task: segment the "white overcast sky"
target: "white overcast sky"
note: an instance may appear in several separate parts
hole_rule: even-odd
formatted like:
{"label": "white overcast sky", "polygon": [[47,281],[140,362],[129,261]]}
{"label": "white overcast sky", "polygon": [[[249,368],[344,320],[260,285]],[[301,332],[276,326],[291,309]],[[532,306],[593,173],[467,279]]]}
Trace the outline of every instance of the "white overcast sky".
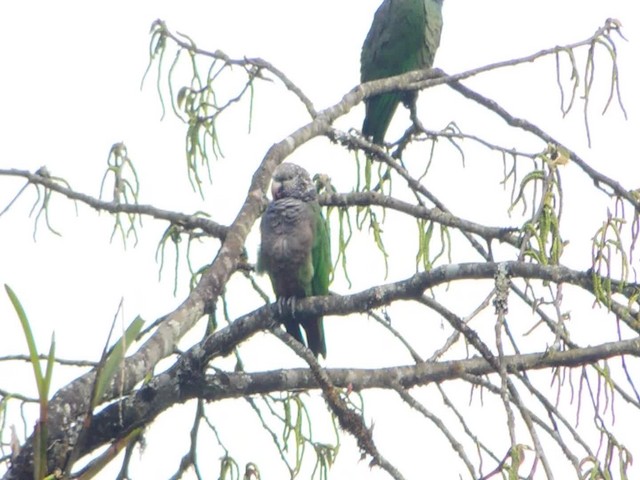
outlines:
{"label": "white overcast sky", "polygon": [[[221,49],[232,57],[261,56],[282,70],[312,99],[317,109],[331,106],[359,81],[359,51],[379,0],[241,0],[115,2],[0,2],[0,168],[36,169],[43,165],[84,193],[97,195],[111,144],[124,141],[143,181],[141,202],[190,213],[225,198],[235,206],[246,193],[246,175],[271,145],[307,121],[304,111],[293,102],[280,108],[269,99],[270,86],[257,92],[252,136],[236,145],[232,135],[223,139],[227,158],[213,168],[216,175],[236,174],[238,179],[217,183],[208,194],[206,205],[190,193],[185,172],[183,126],[172,118],[170,110],[163,121],[153,74],[140,91],[140,83],[148,61],[149,29],[154,19],[163,19],[171,30],[188,34],[202,49]],[[627,182],[627,188],[640,188],[640,161],[637,154],[640,108],[640,14],[634,0],[445,0],[443,36],[435,64],[450,74],[587,38],[609,17],[619,19],[628,42],[618,38],[621,92],[629,118],[626,122],[616,104],[600,119],[605,92],[592,101],[592,149],[587,148],[580,110],[562,120],[553,63],[549,60],[476,79],[471,84],[481,92],[504,103],[514,114],[532,120],[566,142],[597,169]],[[56,332],[59,356],[97,359],[120,297],[124,298],[127,319],[139,313],[149,321],[175,308],[186,292],[184,285],[173,297],[170,266],[163,273],[164,284],[158,285],[153,250],[164,225],[150,227],[153,234],[142,237],[139,248],[123,250],[119,240],[110,245],[111,221],[81,206],[78,218],[68,202],[54,198],[53,224],[64,236],[58,239],[40,224],[36,243],[32,240],[33,220],[26,217],[36,196],[31,191],[0,219],[0,282],[12,285],[33,321],[40,348],[45,349],[52,331]],[[451,113],[445,99],[467,106],[470,118],[478,112],[443,87],[424,93],[422,105],[434,113],[421,116],[429,128],[440,129],[453,119],[463,127],[467,118]],[[4,294],[0,292],[0,355],[26,351],[12,310]],[[336,151],[318,139],[316,147],[303,147],[294,158],[309,167],[318,158]],[[23,182],[0,177],[0,211],[17,192]],[[336,478],[369,472],[364,463],[355,465],[354,454],[336,467]],[[337,328],[328,324],[329,365],[341,366]],[[364,110],[362,105],[336,123],[341,129],[360,128]],[[337,178],[338,189],[348,190],[350,185],[340,182],[338,160],[323,157],[324,169]],[[235,210],[212,212],[217,221],[230,222]],[[406,472],[408,478],[421,478],[419,463]],[[396,136],[407,126],[396,120],[389,133]],[[245,109],[237,120],[246,122],[237,130],[247,132]],[[600,75],[598,86],[606,90],[606,75]],[[606,71],[608,62],[601,51],[598,59]],[[157,445],[149,445],[152,452],[162,451]],[[57,386],[70,379],[58,377]],[[0,370],[2,376],[16,374]]]}

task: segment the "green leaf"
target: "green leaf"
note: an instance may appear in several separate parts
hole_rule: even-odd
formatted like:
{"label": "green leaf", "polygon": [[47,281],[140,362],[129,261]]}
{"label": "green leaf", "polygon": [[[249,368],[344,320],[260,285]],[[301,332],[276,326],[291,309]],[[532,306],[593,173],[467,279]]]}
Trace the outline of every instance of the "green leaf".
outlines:
{"label": "green leaf", "polygon": [[26,339],[30,357],[35,376],[40,399],[46,398],[46,392],[44,389],[45,384],[44,379],[40,365],[38,353],[32,331],[26,314],[21,304],[13,290],[5,283],[5,289],[18,316]]}
{"label": "green leaf", "polygon": [[98,374],[96,381],[96,387],[94,393],[94,397],[92,400],[92,408],[99,404],[109,384],[122,360],[127,349],[133,342],[141,330],[144,324],[144,320],[139,315],[129,326],[122,337],[114,346],[111,352],[108,356]]}
{"label": "green leaf", "polygon": [[49,352],[47,358],[47,366],[44,378],[43,377],[44,386],[44,398],[48,399],[54,365],[55,361],[55,333],[52,333]]}

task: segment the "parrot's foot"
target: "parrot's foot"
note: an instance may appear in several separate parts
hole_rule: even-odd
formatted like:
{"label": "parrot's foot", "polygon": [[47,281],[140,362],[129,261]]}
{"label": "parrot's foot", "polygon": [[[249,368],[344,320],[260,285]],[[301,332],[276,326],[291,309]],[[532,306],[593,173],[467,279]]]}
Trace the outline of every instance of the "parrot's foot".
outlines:
{"label": "parrot's foot", "polygon": [[295,317],[295,301],[296,301],[295,297],[281,297],[277,299],[278,312],[281,317],[285,317],[285,311],[293,320]]}

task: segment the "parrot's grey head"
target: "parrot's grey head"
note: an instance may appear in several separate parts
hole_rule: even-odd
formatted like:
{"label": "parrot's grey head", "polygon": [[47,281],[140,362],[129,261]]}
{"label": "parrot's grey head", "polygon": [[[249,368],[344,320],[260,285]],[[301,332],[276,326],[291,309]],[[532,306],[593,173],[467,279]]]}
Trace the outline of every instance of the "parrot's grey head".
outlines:
{"label": "parrot's grey head", "polygon": [[305,201],[312,201],[316,199],[317,193],[309,174],[306,170],[298,165],[290,163],[283,163],[278,166],[274,172],[272,179],[272,195],[274,200],[278,200],[284,198],[294,198]]}

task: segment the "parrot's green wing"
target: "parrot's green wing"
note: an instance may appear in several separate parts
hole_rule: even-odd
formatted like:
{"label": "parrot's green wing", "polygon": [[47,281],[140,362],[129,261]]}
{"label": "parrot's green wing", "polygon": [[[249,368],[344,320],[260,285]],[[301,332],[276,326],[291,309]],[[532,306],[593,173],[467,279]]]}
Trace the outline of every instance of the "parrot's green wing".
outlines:
{"label": "parrot's green wing", "polygon": [[321,207],[317,204],[313,204],[314,214],[316,221],[315,236],[312,249],[312,257],[314,272],[311,291],[312,295],[327,295],[329,290],[329,286],[332,268],[329,227],[321,212]]}
{"label": "parrot's green wing", "polygon": [[[378,9],[362,48],[361,59],[361,82],[390,77],[418,69],[429,68],[433,65],[435,53],[439,45],[442,26],[442,0],[385,0]],[[402,101],[408,105],[415,102],[415,93],[389,92],[366,99],[366,114],[363,126],[363,135],[372,138],[375,143],[382,144],[387,130],[399,102]]]}
{"label": "parrot's green wing", "polygon": [[[313,214],[315,218],[315,234],[312,249],[313,276],[311,280],[310,290],[310,295],[327,295],[329,290],[329,285],[331,278],[332,266],[330,244],[330,237],[328,225],[321,212],[321,207],[315,202],[309,205],[313,210]],[[316,355],[320,354],[326,358],[326,344],[324,334],[323,317],[316,317],[309,319],[300,319],[306,333],[308,346]]]}

